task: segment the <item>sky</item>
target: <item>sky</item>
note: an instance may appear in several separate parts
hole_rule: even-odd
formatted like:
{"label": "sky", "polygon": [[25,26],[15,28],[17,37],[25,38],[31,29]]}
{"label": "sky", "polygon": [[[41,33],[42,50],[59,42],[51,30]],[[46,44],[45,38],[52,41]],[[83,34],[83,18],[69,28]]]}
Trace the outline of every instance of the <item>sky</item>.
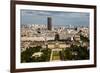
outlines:
{"label": "sky", "polygon": [[58,11],[50,11],[36,10],[28,10],[24,9],[26,10],[22,9],[20,12],[21,21],[21,25],[25,24],[23,25],[34,24],[47,24],[47,17],[51,17],[52,19],[52,25],[55,26],[57,25],[58,27],[58,25],[63,26],[69,25],[76,26],[89,26],[89,15],[90,17],[89,13],[83,12],[66,12],[62,11],[64,12]]}

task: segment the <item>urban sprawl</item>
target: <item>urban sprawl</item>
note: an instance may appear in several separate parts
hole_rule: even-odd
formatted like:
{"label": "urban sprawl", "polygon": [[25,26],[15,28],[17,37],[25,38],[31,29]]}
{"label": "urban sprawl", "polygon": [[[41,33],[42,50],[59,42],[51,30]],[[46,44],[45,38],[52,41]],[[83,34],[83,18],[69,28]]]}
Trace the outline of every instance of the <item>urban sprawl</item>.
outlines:
{"label": "urban sprawl", "polygon": [[65,26],[61,26],[57,25],[58,26],[53,26],[52,22],[52,18],[50,17],[48,17],[47,20],[47,24],[22,24],[21,27],[21,61],[22,63],[33,62],[41,62],[56,61],[60,61],[77,60],[85,60],[89,59],[89,48],[90,50],[89,45],[89,27],[81,26],[76,26],[78,27],[74,26],[70,25],[70,24]]}

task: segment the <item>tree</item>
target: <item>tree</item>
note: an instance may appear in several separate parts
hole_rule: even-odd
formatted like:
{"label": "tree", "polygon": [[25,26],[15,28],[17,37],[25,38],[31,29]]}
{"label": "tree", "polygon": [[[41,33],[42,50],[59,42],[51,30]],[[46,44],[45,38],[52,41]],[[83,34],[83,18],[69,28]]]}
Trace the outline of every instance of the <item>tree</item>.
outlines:
{"label": "tree", "polygon": [[31,57],[33,53],[38,52],[40,51],[41,47],[39,46],[35,47],[30,47],[25,50],[26,51],[21,52],[21,62],[31,62],[32,61]]}
{"label": "tree", "polygon": [[87,50],[87,47],[77,46],[78,45],[73,45],[69,48],[66,48],[64,51],[64,56],[65,60],[82,60],[89,59],[89,50]]}
{"label": "tree", "polygon": [[80,34],[80,39],[84,42],[89,42],[89,38],[85,37],[84,36]]}

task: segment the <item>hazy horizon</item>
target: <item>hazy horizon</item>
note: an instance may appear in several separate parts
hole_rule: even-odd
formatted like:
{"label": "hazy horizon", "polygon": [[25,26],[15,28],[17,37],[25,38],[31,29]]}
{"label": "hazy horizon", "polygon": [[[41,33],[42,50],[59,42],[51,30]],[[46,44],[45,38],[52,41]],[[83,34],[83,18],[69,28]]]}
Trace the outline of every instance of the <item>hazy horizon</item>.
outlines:
{"label": "hazy horizon", "polygon": [[24,9],[26,10],[22,9],[20,13],[21,17],[21,26],[23,24],[27,25],[28,24],[47,24],[47,17],[51,17],[52,19],[52,24],[53,26],[57,25],[64,26],[68,25],[77,26],[87,26],[88,28],[89,24],[89,15],[90,17],[89,13],[85,12],[69,12],[55,11],[50,11],[36,10],[28,10]]}

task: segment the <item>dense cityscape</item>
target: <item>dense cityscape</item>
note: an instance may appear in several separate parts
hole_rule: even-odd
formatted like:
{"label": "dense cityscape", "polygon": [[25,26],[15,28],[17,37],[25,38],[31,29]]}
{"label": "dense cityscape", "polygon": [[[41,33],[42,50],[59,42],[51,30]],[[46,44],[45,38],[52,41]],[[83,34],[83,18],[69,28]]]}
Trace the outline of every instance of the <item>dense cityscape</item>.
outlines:
{"label": "dense cityscape", "polygon": [[61,26],[57,25],[58,26],[53,26],[52,22],[52,18],[51,17],[47,17],[47,24],[35,24],[21,25],[21,61],[22,63],[31,62],[42,62],[55,61],[59,61],[76,60],[85,60],[89,59],[89,48],[90,50],[89,45],[90,47],[89,42],[89,27],[83,26],[73,26],[69,24],[65,26]]}

